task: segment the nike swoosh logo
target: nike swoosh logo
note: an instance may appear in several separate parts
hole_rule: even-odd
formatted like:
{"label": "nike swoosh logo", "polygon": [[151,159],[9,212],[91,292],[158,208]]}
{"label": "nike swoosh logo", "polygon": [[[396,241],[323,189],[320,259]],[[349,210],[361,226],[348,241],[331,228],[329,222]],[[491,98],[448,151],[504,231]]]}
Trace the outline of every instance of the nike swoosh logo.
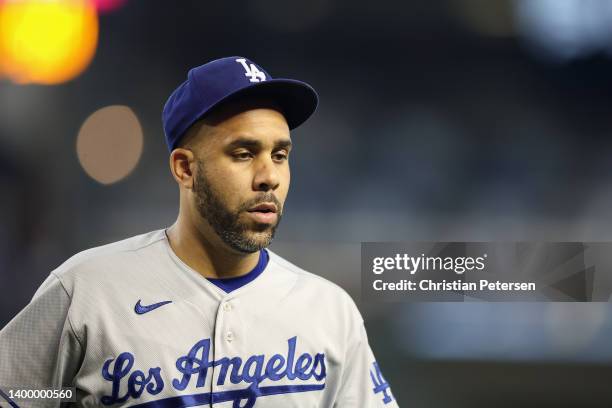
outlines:
{"label": "nike swoosh logo", "polygon": [[167,304],[172,303],[172,301],[164,301],[156,303],[149,305],[141,305],[141,300],[139,299],[134,308],[135,313],[139,314],[139,315],[147,313]]}

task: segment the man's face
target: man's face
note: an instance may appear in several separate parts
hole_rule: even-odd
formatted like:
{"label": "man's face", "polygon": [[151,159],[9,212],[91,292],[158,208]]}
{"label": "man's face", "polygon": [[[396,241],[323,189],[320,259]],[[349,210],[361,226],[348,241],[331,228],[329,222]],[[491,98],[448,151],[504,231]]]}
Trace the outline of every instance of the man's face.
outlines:
{"label": "man's face", "polygon": [[273,238],[276,228],[280,221],[284,203],[289,189],[290,177],[288,158],[291,147],[288,125],[282,114],[275,110],[265,108],[247,109],[224,118],[213,125],[203,124],[195,137],[203,137],[194,150],[196,161],[193,190],[194,204],[201,217],[205,219],[222,241],[233,249],[243,253],[251,253],[268,246]]}

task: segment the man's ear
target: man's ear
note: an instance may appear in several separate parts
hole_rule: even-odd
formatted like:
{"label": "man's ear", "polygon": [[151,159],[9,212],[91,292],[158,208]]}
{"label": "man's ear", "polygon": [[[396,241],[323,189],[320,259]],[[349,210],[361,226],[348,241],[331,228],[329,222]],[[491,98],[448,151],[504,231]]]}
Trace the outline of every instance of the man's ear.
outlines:
{"label": "man's ear", "polygon": [[192,150],[181,148],[176,148],[170,153],[169,163],[171,172],[174,178],[179,185],[187,189],[193,189],[193,177],[194,179],[193,169],[195,162],[195,156]]}

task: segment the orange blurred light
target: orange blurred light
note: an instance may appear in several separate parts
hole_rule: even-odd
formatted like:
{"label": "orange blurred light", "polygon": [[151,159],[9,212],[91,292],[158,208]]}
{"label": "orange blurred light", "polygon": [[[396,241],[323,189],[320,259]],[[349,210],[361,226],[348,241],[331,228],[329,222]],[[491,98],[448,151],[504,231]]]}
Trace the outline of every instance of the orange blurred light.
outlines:
{"label": "orange blurred light", "polygon": [[98,19],[94,5],[89,0],[0,0],[0,76],[6,76],[15,82],[23,84],[27,83],[54,84],[65,82],[79,75],[90,63],[96,50],[98,35]]}

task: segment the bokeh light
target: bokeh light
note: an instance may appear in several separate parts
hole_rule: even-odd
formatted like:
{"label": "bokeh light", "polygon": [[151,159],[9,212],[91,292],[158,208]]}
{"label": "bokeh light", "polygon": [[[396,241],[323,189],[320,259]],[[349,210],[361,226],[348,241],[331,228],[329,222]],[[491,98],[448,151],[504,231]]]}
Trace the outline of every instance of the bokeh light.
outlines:
{"label": "bokeh light", "polygon": [[82,125],[78,135],[76,147],[79,161],[86,173],[95,180],[103,184],[112,184],[124,178],[131,173],[139,161],[143,147],[143,137],[142,128],[136,115],[128,106],[112,105],[98,110],[89,116]]}
{"label": "bokeh light", "polygon": [[79,75],[90,63],[95,53],[98,37],[98,19],[95,6],[88,0],[7,0],[0,3],[0,76],[6,76],[17,83],[23,84],[27,83],[54,84],[65,82]]}
{"label": "bokeh light", "polygon": [[565,355],[571,355],[590,346],[598,334],[606,324],[609,315],[608,306],[604,303],[581,303],[577,304],[567,303],[560,303],[556,304],[549,304],[547,308],[547,317],[544,321],[549,337],[552,348]]}
{"label": "bokeh light", "polygon": [[93,1],[99,13],[109,13],[115,11],[121,7],[126,3],[126,0],[93,0]]}
{"label": "bokeh light", "polygon": [[612,3],[607,0],[593,0],[589,1],[575,0],[515,0],[515,16],[519,30],[527,48],[534,56],[553,62],[567,62],[573,60],[590,57],[602,52],[610,54],[612,50]]}

